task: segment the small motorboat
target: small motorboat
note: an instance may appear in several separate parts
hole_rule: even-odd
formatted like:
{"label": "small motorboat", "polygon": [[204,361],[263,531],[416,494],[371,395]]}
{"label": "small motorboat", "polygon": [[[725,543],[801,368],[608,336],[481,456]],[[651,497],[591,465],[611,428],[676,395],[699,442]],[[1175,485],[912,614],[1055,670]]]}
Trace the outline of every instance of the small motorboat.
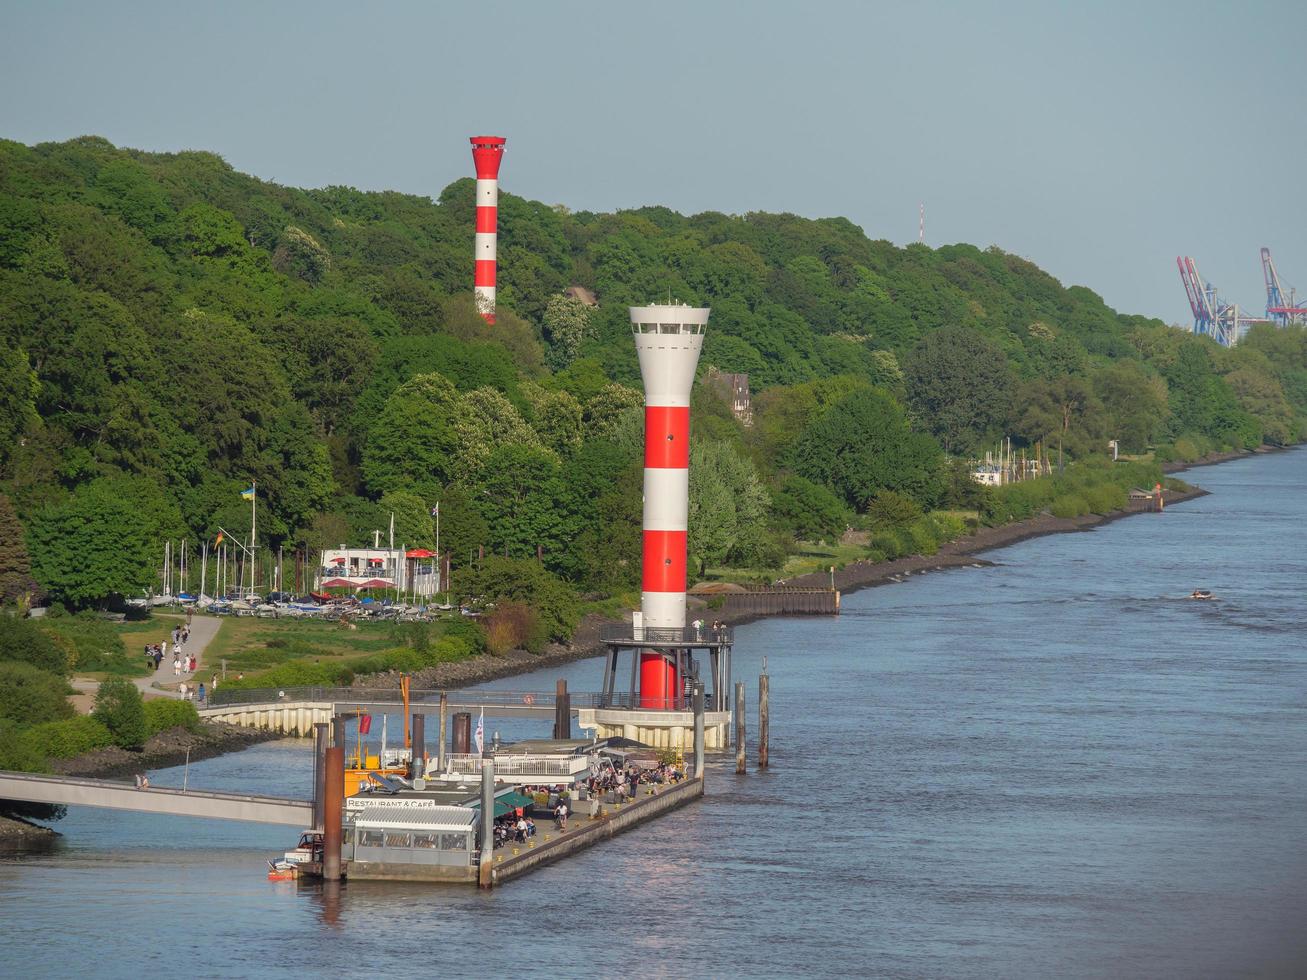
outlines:
{"label": "small motorboat", "polygon": [[293,880],[297,878],[299,873],[298,865],[284,860],[276,861],[268,860],[269,869],[267,876],[268,880],[278,881],[283,880]]}
{"label": "small motorboat", "polygon": [[1196,589],[1190,594],[1189,598],[1196,600],[1211,600],[1216,598],[1211,591],[1203,589]]}

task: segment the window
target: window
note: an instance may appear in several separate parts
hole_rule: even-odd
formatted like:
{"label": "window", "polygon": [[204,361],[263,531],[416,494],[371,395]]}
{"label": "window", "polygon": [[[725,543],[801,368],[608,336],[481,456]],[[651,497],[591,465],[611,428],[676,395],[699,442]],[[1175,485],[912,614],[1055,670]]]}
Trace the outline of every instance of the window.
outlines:
{"label": "window", "polygon": [[415,833],[412,837],[412,846],[416,849],[434,849],[440,846],[440,835],[436,834],[428,834]]}
{"label": "window", "polygon": [[440,835],[440,849],[450,851],[464,851],[468,849],[467,838],[467,833],[446,833]]}
{"label": "window", "polygon": [[680,324],[660,324],[659,326],[661,334],[680,334]]}
{"label": "window", "polygon": [[389,848],[409,848],[411,845],[411,834],[404,832],[385,832],[385,846]]}
{"label": "window", "polygon": [[385,841],[385,836],[381,831],[373,830],[360,830],[358,833],[358,845],[363,846],[380,847],[384,845]]}

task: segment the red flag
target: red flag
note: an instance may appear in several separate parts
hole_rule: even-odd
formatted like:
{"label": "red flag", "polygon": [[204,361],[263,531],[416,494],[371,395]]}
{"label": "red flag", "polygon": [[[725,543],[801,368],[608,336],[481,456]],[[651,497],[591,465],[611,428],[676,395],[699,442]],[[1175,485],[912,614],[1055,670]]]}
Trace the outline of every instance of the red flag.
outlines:
{"label": "red flag", "polygon": [[371,725],[372,719],[370,714],[363,714],[359,716],[358,729],[358,733],[361,735],[369,734]]}

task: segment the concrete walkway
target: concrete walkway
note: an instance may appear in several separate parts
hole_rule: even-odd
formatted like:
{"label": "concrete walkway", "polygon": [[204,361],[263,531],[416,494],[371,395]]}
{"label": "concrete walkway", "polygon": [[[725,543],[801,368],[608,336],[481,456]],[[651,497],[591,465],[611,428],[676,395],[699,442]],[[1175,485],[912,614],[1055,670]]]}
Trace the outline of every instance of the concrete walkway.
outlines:
{"label": "concrete walkway", "polygon": [[[219,630],[222,620],[218,617],[197,614],[191,619],[189,640],[183,646],[183,654],[187,656],[194,654],[198,660],[196,672],[176,675],[172,672],[171,642],[158,670],[146,676],[132,679],[135,686],[146,696],[179,698],[180,693],[175,686],[185,680],[193,697],[195,689],[202,680],[207,684],[214,670],[206,668],[204,652]],[[92,700],[99,689],[99,681],[84,679],[73,679],[71,685],[78,694],[86,696],[76,698],[75,703],[81,712],[90,712]],[[161,686],[170,684],[174,687],[168,688]]]}

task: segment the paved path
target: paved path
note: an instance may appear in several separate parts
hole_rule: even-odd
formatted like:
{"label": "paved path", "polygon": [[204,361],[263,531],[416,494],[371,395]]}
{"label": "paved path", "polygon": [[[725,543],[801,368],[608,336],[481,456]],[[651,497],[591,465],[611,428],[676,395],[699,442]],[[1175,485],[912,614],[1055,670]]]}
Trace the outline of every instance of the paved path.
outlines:
{"label": "paved path", "polygon": [[[204,650],[217,634],[222,621],[218,616],[195,615],[192,619],[189,639],[183,646],[183,653],[188,656],[194,654],[197,659],[197,670],[193,673],[187,673],[180,676],[173,674],[170,644],[158,670],[144,677],[134,678],[133,683],[144,695],[180,698],[180,692],[175,688],[154,687],[155,683],[175,685],[184,680],[192,692],[201,680],[205,681],[207,692],[208,679],[214,671],[206,668]],[[87,679],[74,679],[71,683],[78,694],[87,695],[87,699],[77,698],[79,708],[89,712],[90,702],[98,690],[99,682]]]}
{"label": "paved path", "polygon": [[212,675],[212,670],[206,670],[204,652],[219,630],[222,620],[217,616],[196,615],[191,619],[189,640],[181,647],[184,656],[196,655],[197,667],[195,673],[185,673],[179,676],[172,672],[171,645],[161,661],[157,671],[145,677],[134,679],[134,683],[143,693],[162,694],[172,697],[180,697],[177,690],[162,690],[153,686],[156,682],[160,684],[175,684],[184,680],[192,691],[202,680],[206,681]]}

